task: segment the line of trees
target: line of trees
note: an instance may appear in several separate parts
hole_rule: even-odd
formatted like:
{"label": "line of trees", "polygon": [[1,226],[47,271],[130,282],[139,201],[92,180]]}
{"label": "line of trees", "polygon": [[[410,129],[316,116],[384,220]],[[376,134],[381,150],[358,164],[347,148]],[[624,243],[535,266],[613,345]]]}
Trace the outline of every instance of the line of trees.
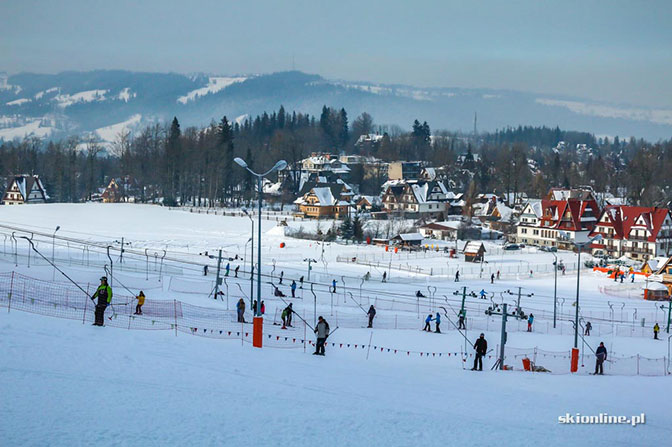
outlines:
{"label": "line of trees", "polygon": [[[93,139],[82,140],[75,137],[54,141],[45,141],[35,138],[1,143],[0,148],[0,175],[7,178],[15,174],[32,173],[41,175],[53,200],[60,202],[77,202],[90,199],[113,178],[132,178],[137,189],[136,201],[155,202],[162,199],[165,204],[183,204],[229,206],[249,201],[255,195],[251,175],[233,163],[234,157],[242,157],[256,172],[268,169],[279,159],[285,159],[294,171],[289,177],[287,200],[298,190],[300,161],[312,152],[326,152],[372,156],[384,161],[423,160],[428,166],[443,167],[448,182],[456,191],[469,192],[525,193],[534,197],[542,196],[551,186],[570,187],[590,185],[598,192],[609,192],[617,196],[626,196],[632,204],[665,206],[672,198],[672,140],[654,143],[633,139],[627,140],[597,138],[590,134],[543,127],[518,127],[477,135],[443,131],[432,133],[428,122],[414,121],[411,131],[404,131],[398,127],[377,125],[369,114],[363,112],[350,123],[346,110],[324,106],[319,117],[294,111],[290,113],[283,109],[231,123],[226,116],[208,126],[182,128],[177,117],[167,124],[148,126],[135,134],[121,133],[113,144],[104,146]],[[361,193],[376,194],[384,178],[365,179],[360,167],[352,170],[351,182],[361,186]],[[380,139],[364,144],[356,144],[360,136],[372,133],[383,135]],[[561,140],[566,144],[557,148]]]}

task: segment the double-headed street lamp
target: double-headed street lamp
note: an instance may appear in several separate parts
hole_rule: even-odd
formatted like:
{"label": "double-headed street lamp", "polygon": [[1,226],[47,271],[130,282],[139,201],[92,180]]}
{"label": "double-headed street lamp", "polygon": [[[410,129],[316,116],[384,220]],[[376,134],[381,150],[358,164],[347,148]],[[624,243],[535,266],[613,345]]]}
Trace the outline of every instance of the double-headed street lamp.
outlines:
{"label": "double-headed street lamp", "polygon": [[263,322],[263,318],[261,314],[261,251],[261,217],[263,194],[263,186],[262,181],[265,176],[276,171],[282,170],[287,166],[287,162],[283,160],[278,161],[270,170],[262,174],[257,173],[251,170],[242,158],[237,157],[233,160],[240,166],[248,170],[253,176],[257,177],[257,185],[259,201],[258,202],[258,229],[257,276],[257,306],[253,320],[253,346],[260,348],[262,346]]}
{"label": "double-headed street lamp", "polygon": [[575,320],[574,343],[574,348],[572,351],[572,360],[571,371],[575,373],[578,368],[578,340],[579,318],[579,301],[580,279],[581,260],[580,262],[581,251],[586,247],[590,246],[593,242],[601,240],[603,237],[599,234],[594,237],[577,243],[576,239],[567,241],[576,247],[578,253],[577,266],[577,283],[575,308]]}

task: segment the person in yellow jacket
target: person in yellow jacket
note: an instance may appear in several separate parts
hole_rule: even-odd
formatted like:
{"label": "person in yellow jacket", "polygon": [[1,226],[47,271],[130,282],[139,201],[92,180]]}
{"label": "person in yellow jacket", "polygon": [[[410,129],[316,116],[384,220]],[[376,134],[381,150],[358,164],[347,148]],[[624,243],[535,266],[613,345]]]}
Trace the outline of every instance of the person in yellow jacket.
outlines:
{"label": "person in yellow jacket", "polygon": [[145,296],[143,291],[140,291],[138,296],[135,298],[138,300],[138,304],[136,306],[135,315],[142,315],[142,307],[144,304],[145,300]]}
{"label": "person in yellow jacket", "polygon": [[107,278],[104,276],[100,278],[101,283],[94,294],[91,298],[93,300],[98,299],[95,310],[95,320],[94,325],[103,326],[104,320],[104,314],[107,306],[110,305],[112,297],[112,288],[108,285]]}
{"label": "person in yellow jacket", "polygon": [[660,330],[658,323],[656,323],[653,328],[654,334],[654,339],[658,339],[658,334]]}

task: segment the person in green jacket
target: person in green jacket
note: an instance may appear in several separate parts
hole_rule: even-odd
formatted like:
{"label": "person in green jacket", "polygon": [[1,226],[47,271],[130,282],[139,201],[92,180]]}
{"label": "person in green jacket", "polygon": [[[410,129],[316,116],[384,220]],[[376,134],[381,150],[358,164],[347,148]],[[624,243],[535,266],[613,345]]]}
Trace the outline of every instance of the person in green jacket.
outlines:
{"label": "person in green jacket", "polygon": [[98,299],[96,306],[95,313],[95,320],[94,325],[99,326],[103,326],[104,320],[104,314],[107,306],[111,303],[112,295],[112,288],[108,285],[107,278],[104,276],[100,278],[101,283],[94,294],[91,298],[93,300]]}

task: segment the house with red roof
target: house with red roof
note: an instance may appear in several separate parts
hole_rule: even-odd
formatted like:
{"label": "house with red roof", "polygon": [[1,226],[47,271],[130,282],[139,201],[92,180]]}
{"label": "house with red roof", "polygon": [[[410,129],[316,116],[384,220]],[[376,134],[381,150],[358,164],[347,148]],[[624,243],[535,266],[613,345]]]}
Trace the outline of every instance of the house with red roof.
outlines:
{"label": "house with red roof", "polygon": [[590,235],[602,235],[603,240],[592,244],[592,251],[594,256],[607,256],[615,258],[626,256],[632,259],[642,261],[662,256],[670,256],[672,252],[672,215],[670,210],[664,208],[615,205],[608,205],[602,213],[596,227]]}
{"label": "house with red roof", "polygon": [[516,237],[517,242],[540,246],[556,247],[562,249],[573,249],[572,242],[578,238],[581,239],[586,236],[594,229],[601,211],[591,191],[587,189],[568,189],[552,188],[546,196],[539,202],[531,202],[526,205],[517,226]]}

